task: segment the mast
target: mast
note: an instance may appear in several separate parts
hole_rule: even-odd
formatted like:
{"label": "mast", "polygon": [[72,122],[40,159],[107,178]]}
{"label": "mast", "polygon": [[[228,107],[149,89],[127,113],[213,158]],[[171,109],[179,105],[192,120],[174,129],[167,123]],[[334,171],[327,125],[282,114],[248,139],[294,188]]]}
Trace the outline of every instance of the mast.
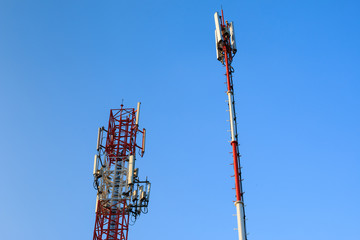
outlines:
{"label": "mast", "polygon": [[242,183],[241,172],[237,127],[237,123],[235,107],[234,93],[232,73],[235,71],[231,65],[233,58],[237,52],[234,29],[234,23],[232,22],[225,21],[223,12],[221,9],[221,15],[216,11],[214,15],[215,23],[215,37],[217,58],[226,68],[226,79],[229,114],[230,121],[231,143],[233,159],[234,175],[235,183],[236,199],[235,203],[237,215],[237,219],[239,240],[247,240],[245,220],[245,213]]}
{"label": "mast", "polygon": [[[145,146],[145,129],[139,130],[139,119],[140,103],[138,103],[137,109],[131,108],[124,108],[122,104],[120,109],[111,109],[107,131],[104,127],[98,129],[97,152],[94,161],[94,186],[97,191],[96,207],[95,208],[96,215],[93,240],[128,240],[129,225],[135,222],[141,213],[147,213],[150,193],[150,183],[147,179],[141,182],[138,175],[139,169],[135,168],[136,156],[136,150],[140,150],[140,156],[143,157]],[[137,138],[138,134],[142,134],[142,138],[141,145],[137,143]]]}

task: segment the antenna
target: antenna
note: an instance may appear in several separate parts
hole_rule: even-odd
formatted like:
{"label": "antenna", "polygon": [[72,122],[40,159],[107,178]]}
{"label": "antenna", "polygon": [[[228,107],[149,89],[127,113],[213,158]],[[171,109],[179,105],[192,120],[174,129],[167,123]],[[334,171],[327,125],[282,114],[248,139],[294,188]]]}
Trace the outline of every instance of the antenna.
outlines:
{"label": "antenna", "polygon": [[127,181],[128,185],[134,184],[133,183],[134,167],[134,157],[135,156],[131,155],[129,157],[129,162],[128,169],[129,167],[128,174],[128,183]]}
{"label": "antenna", "polygon": [[93,175],[95,176],[97,174],[98,170],[98,155],[96,154],[95,153],[94,162]]}
{"label": "antenna", "polygon": [[142,103],[138,102],[137,104],[136,119],[136,123],[137,127],[139,123],[139,118],[140,108],[140,104]]}
{"label": "antenna", "polygon": [[97,148],[96,148],[98,152],[100,148],[101,136],[102,128],[98,128],[98,132],[97,143]]}

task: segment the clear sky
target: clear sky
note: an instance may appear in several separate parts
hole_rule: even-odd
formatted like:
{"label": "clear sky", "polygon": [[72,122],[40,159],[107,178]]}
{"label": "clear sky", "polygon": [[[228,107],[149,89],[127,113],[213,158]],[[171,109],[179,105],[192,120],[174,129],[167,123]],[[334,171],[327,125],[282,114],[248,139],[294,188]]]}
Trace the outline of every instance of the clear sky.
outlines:
{"label": "clear sky", "polygon": [[353,0],[317,0],[165,1],[21,0],[1,0],[0,5],[0,127],[1,173],[0,224],[1,240],[37,240],[92,239],[96,192],[92,186],[92,171],[98,126],[107,125],[110,108],[118,108],[124,98],[125,107],[135,107],[138,101],[142,102],[140,125],[148,130],[145,158],[136,161],[142,177],[148,176],[153,183],[149,213],[142,216],[130,230],[129,240],[237,239],[233,184],[229,138],[224,69],[216,59],[213,15],[222,5],[227,19],[235,22],[238,51],[233,64],[236,103],[239,125],[248,231],[250,240],[270,240],[337,239],[360,240],[359,226],[360,140],[360,67],[360,2]]}

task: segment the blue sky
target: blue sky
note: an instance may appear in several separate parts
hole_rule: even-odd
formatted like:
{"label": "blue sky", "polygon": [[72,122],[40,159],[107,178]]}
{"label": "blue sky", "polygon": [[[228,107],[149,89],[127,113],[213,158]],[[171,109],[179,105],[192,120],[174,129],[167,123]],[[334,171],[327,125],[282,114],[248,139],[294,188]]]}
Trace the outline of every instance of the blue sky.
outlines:
{"label": "blue sky", "polygon": [[2,0],[0,5],[0,125],[2,129],[0,137],[1,163],[0,229],[3,239],[11,240],[28,239],[92,239],[96,192],[92,186],[92,167],[98,127],[107,124],[109,109],[119,107],[123,99],[126,107],[135,107],[138,100],[142,102],[140,124],[147,129],[146,155],[137,162],[141,176],[148,176],[153,183],[149,213],[141,217],[130,230],[129,239],[175,240],[180,239],[237,239],[236,224],[232,173],[226,105],[224,69],[215,57],[213,13],[223,6],[226,19],[235,22],[238,51],[233,64],[235,70],[234,79],[240,138],[249,240],[359,239],[360,126],[360,81],[360,22],[358,1],[263,0],[249,1],[91,1]]}

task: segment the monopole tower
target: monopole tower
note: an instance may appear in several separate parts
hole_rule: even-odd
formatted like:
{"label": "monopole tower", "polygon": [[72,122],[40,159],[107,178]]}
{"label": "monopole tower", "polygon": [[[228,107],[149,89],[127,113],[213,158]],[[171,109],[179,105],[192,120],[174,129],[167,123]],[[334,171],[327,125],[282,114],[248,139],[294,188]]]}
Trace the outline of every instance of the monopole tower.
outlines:
{"label": "monopole tower", "polygon": [[231,64],[236,53],[237,49],[235,40],[234,23],[232,22],[225,21],[223,11],[221,11],[221,15],[216,11],[214,15],[215,25],[215,34],[216,52],[217,58],[226,68],[227,101],[228,101],[230,124],[231,142],[233,161],[235,184],[236,198],[235,204],[237,213],[239,240],[247,240],[246,228],[245,221],[244,194],[242,186],[240,159],[238,139],[237,126],[234,95],[233,78],[232,76],[234,69]]}

